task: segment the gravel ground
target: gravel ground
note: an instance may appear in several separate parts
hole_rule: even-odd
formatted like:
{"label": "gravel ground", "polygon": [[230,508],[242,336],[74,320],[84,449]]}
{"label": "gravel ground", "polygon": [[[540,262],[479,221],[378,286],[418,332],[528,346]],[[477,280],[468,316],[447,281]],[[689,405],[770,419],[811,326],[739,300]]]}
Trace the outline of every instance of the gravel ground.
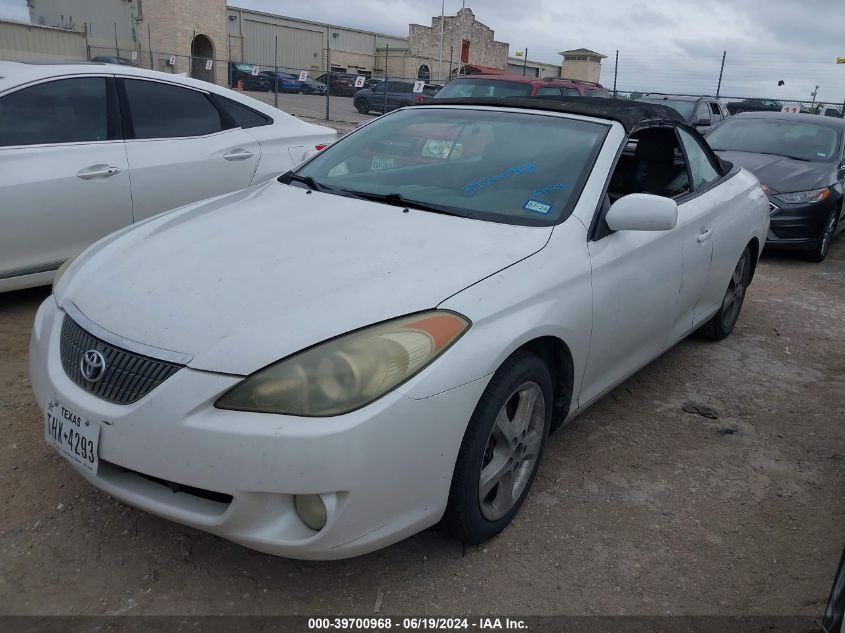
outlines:
{"label": "gravel ground", "polygon": [[[365,557],[337,562],[301,562],[267,556],[128,507],[87,485],[43,440],[41,416],[29,388],[26,358],[31,321],[46,288],[0,295],[0,540],[0,614],[374,614],[577,614],[713,614],[820,615],[843,546],[845,463],[845,358],[843,340],[845,305],[845,236],[836,242],[827,261],[819,266],[784,256],[763,256],[734,335],[718,344],[692,337],[652,363],[553,436],[533,491],[513,525],[484,546],[463,548],[432,530]],[[689,402],[716,410],[717,420],[683,410]]]}

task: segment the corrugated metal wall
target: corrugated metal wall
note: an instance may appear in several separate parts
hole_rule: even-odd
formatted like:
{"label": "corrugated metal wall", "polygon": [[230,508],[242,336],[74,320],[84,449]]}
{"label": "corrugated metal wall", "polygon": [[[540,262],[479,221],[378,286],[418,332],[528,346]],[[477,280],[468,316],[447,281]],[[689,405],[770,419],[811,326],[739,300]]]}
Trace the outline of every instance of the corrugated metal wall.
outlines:
{"label": "corrugated metal wall", "polygon": [[16,22],[0,21],[0,59],[19,61],[49,61],[59,59],[72,59],[83,60],[87,59],[84,34],[79,32],[39,26]]}
{"label": "corrugated metal wall", "polygon": [[314,66],[322,66],[323,36],[319,31],[309,30],[251,20],[245,17],[243,21],[243,58],[245,62],[270,66],[274,64],[275,37],[278,37],[278,65],[285,68],[308,69]]}

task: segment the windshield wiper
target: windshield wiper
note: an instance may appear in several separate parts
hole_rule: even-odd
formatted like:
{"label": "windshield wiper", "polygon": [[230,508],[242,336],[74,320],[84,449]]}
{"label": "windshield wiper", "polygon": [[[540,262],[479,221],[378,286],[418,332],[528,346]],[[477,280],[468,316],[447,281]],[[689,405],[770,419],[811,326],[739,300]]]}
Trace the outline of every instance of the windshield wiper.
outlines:
{"label": "windshield wiper", "polygon": [[757,152],[764,155],[772,155],[784,157],[790,159],[796,160],[804,162],[811,162],[810,159],[785,154],[777,152]]}
{"label": "windshield wiper", "polygon": [[283,184],[289,184],[292,182],[299,182],[305,184],[310,190],[319,191],[327,190],[325,186],[320,184],[310,176],[303,176],[290,171],[279,176],[278,181]]}
{"label": "windshield wiper", "polygon": [[474,217],[470,213],[450,206],[410,199],[396,193],[379,194],[375,193],[340,190],[336,191],[341,194],[349,194],[354,197],[379,202],[390,205],[401,207],[466,218],[470,218]]}

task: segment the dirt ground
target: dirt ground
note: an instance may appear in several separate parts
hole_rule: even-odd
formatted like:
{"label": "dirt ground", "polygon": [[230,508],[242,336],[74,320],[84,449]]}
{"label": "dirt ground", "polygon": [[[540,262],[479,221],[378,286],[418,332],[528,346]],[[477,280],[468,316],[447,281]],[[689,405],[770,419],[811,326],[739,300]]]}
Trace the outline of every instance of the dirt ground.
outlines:
{"label": "dirt ground", "polygon": [[[45,445],[40,413],[31,394],[27,374],[28,338],[36,307],[49,293],[45,288],[0,296],[0,614],[374,614],[492,614],[712,614],[819,615],[824,607],[845,537],[845,236],[841,236],[821,266],[785,256],[763,256],[734,336],[716,344],[692,337],[651,364],[552,437],[534,489],[513,525],[484,546],[465,548],[430,530],[372,555],[338,562],[301,562],[267,556],[128,507],[87,485],[71,466]],[[682,409],[690,401],[716,410],[715,420]]]}

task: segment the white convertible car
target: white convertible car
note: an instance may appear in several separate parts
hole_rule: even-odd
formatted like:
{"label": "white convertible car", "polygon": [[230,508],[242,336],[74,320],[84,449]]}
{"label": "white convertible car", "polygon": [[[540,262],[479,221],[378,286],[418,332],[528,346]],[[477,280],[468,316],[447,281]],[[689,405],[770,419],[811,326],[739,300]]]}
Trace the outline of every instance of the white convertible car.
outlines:
{"label": "white convertible car", "polygon": [[0,61],[0,292],[50,283],[59,265],[110,232],[184,204],[250,186],[279,175],[302,161],[307,153],[336,139],[334,130],[310,124],[239,93],[195,79],[131,67],[106,64],[47,65]]}
{"label": "white convertible car", "polygon": [[769,224],[768,201],[754,175],[716,158],[700,136],[665,107],[605,100],[450,100],[396,111],[367,124],[280,179],[153,218],[101,240],[67,266],[37,314],[31,342],[31,382],[45,414],[45,437],[90,483],[137,507],[266,552],[298,558],[341,558],[375,550],[437,523],[463,542],[480,543],[502,530],[517,513],[538,470],[547,434],[696,329],[714,340],[727,336],[736,324]]}

